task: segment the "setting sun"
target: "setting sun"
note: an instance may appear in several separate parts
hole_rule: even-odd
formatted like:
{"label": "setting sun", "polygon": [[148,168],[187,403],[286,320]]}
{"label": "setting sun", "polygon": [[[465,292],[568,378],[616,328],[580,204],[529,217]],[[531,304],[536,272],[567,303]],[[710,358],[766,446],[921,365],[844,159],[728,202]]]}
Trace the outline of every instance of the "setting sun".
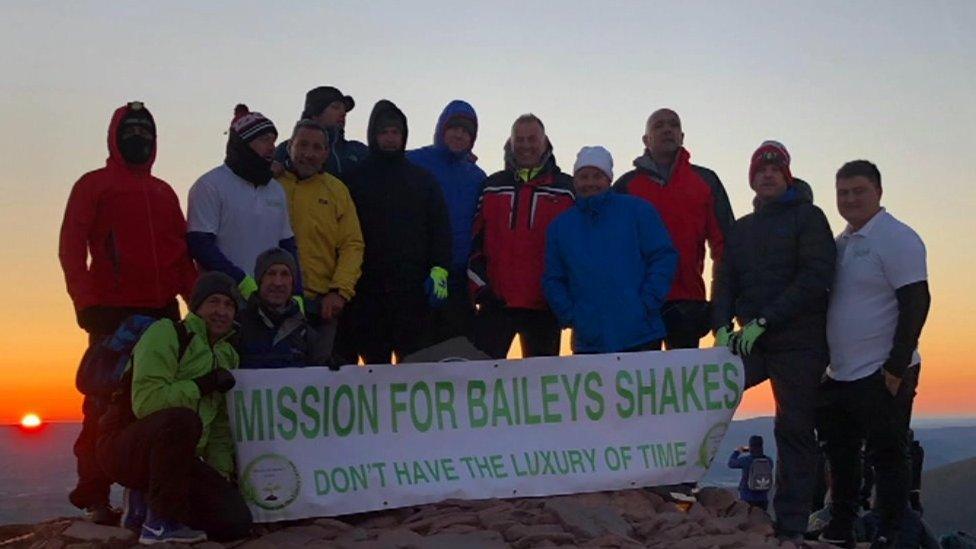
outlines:
{"label": "setting sun", "polygon": [[36,429],[42,425],[42,420],[37,414],[33,413],[29,413],[24,415],[21,419],[20,424],[22,428],[29,429]]}

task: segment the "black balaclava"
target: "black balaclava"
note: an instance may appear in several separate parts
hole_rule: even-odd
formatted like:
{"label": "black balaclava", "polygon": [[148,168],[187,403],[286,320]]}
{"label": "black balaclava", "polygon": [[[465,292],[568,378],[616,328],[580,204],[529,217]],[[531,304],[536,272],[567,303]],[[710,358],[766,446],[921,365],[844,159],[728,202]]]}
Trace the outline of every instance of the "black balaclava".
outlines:
{"label": "black balaclava", "polygon": [[235,174],[256,186],[266,185],[272,179],[271,162],[260,156],[249,145],[250,141],[266,133],[277,133],[272,122],[259,113],[251,112],[244,104],[239,104],[235,109],[235,116],[228,134],[228,141],[226,147],[225,163]]}
{"label": "black balaclava", "polygon": [[[156,129],[152,118],[145,109],[140,106],[137,110],[131,103],[129,109],[120,123],[116,135],[116,143],[120,153],[126,163],[134,165],[144,164],[150,160],[155,145]],[[153,138],[147,138],[141,135],[131,135],[123,139],[123,130],[131,126],[139,126],[145,128],[152,134]]]}

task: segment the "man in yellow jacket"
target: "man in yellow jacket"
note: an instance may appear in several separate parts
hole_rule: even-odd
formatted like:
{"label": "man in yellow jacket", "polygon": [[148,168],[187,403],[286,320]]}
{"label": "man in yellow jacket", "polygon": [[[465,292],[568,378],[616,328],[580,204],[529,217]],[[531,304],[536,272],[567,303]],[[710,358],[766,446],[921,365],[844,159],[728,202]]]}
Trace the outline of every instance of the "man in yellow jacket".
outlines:
{"label": "man in yellow jacket", "polygon": [[331,343],[335,338],[337,322],[347,302],[353,297],[363,262],[364,243],[355,206],[344,183],[329,173],[319,171],[330,155],[329,142],[325,128],[310,120],[302,120],[297,123],[290,140],[289,157],[285,164],[285,171],[278,179],[286,194],[292,226],[295,233],[306,302],[306,312],[312,327]]}

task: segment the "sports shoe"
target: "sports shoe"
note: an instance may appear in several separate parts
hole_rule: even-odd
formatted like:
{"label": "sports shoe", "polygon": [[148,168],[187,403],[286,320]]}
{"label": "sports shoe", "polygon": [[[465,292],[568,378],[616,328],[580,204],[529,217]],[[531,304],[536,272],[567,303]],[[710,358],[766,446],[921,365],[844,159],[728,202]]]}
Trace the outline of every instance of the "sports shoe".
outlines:
{"label": "sports shoe", "polygon": [[146,518],[147,510],[147,505],[142,491],[128,488],[124,488],[123,493],[123,498],[121,524],[123,527],[138,533],[139,533]]}
{"label": "sports shoe", "polygon": [[139,543],[143,545],[150,545],[160,543],[182,543],[189,544],[208,540],[205,532],[192,529],[176,521],[163,519],[155,516],[150,509],[141,529]]}
{"label": "sports shoe", "polygon": [[97,505],[86,508],[86,514],[91,522],[101,525],[114,526],[118,526],[121,513],[120,511],[108,505]]}
{"label": "sports shoe", "polygon": [[818,540],[822,542],[829,543],[847,549],[854,549],[856,546],[855,532],[852,526],[842,524],[838,521],[831,520],[820,534]]}

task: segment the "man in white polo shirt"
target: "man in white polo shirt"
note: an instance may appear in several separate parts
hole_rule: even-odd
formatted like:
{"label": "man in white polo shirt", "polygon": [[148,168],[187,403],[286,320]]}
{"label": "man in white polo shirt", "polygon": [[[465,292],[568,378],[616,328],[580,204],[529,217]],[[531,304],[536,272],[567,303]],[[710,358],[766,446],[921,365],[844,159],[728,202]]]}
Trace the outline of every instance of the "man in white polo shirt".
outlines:
{"label": "man in white polo shirt", "polygon": [[872,547],[889,547],[895,543],[901,518],[907,505],[910,479],[907,431],[920,368],[917,345],[930,305],[924,244],[916,232],[879,206],[882,194],[881,175],[874,163],[857,159],[842,166],[836,176],[838,211],[849,224],[837,239],[837,267],[828,314],[827,331],[831,362],[821,389],[821,402],[818,411],[818,430],[831,466],[832,519],[820,538],[825,541],[853,548],[861,473],[861,448],[864,440],[873,455],[877,481],[875,507],[882,517],[882,525]]}
{"label": "man in white polo shirt", "polygon": [[[224,163],[200,177],[190,189],[188,203],[187,241],[191,257],[206,271],[220,271],[232,277],[238,284],[245,300],[258,288],[252,270],[257,257],[267,249],[279,247],[298,257],[297,247],[289,218],[288,205],[283,188],[272,176],[271,165],[277,132],[272,122],[259,113],[249,111],[245,105],[238,104],[229,131]],[[295,283],[295,296],[303,293],[299,276]]]}

